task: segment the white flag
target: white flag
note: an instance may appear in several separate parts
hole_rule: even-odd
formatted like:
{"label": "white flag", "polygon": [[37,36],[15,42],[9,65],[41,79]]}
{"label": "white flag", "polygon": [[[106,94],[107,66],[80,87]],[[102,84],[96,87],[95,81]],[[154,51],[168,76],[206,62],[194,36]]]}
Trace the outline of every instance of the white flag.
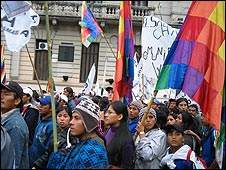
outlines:
{"label": "white flag", "polygon": [[13,17],[8,17],[5,12],[4,9],[1,9],[1,13],[2,29],[4,32],[6,41],[7,49],[10,51],[15,52],[19,52],[22,47],[29,42],[31,35],[31,26],[36,26],[39,24],[40,18],[38,14],[36,13],[30,8],[29,10],[23,13],[21,13]]}
{"label": "white flag", "polygon": [[136,53],[135,51],[134,60],[134,76],[132,93],[133,95],[133,100],[140,100],[142,96],[142,72],[143,66],[142,57],[139,62],[137,60]]}
{"label": "white flag", "polygon": [[83,92],[83,93],[88,94],[89,94],[92,88],[96,72],[95,63],[94,63],[90,71],[84,87]]}
{"label": "white flag", "polygon": [[100,87],[99,80],[97,80],[96,85],[94,91],[96,94],[96,95],[101,96],[101,94],[102,88]]}

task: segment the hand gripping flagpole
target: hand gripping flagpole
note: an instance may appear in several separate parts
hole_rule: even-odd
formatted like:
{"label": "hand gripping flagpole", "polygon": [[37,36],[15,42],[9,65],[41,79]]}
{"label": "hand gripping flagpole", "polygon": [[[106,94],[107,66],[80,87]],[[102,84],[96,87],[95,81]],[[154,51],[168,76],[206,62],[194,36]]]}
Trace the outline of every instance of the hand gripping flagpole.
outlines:
{"label": "hand gripping flagpole", "polygon": [[[149,102],[147,108],[144,112],[144,115],[142,117],[141,121],[140,121],[143,126],[147,117],[147,113],[148,114],[152,104],[158,92],[157,90],[154,90],[154,92],[153,96]],[[134,137],[134,141],[136,141],[136,139],[139,134],[136,132]]]}
{"label": "hand gripping flagpole", "polygon": [[[51,44],[50,33],[49,24],[48,7],[48,1],[45,1],[44,7],[45,9],[46,28],[47,36],[48,52],[48,62],[49,78],[50,81],[51,87],[53,87],[52,69],[51,50]],[[51,99],[52,113],[53,129],[53,141],[54,151],[57,151],[58,146],[57,141],[57,137],[56,120],[55,103],[54,93],[53,92],[53,88],[52,88],[51,89]]]}

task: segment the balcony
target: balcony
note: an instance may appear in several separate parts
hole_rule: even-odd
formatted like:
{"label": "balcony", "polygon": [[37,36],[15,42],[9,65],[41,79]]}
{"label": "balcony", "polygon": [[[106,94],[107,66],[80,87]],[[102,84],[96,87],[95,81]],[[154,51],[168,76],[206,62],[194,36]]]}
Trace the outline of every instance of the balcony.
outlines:
{"label": "balcony", "polygon": [[[49,16],[69,18],[75,17],[80,19],[81,15],[81,8],[82,4],[81,2],[65,1],[49,1],[48,7],[49,9]],[[92,11],[95,18],[102,20],[118,20],[119,18],[119,5],[114,5],[108,4],[110,5],[102,4],[93,4],[91,8],[91,12]],[[132,6],[132,9],[133,21],[141,22],[142,20],[142,16],[146,15],[150,15],[154,13],[155,7],[138,7]],[[32,4],[32,8],[41,16],[45,15],[44,6],[44,2],[40,1],[33,1]]]}

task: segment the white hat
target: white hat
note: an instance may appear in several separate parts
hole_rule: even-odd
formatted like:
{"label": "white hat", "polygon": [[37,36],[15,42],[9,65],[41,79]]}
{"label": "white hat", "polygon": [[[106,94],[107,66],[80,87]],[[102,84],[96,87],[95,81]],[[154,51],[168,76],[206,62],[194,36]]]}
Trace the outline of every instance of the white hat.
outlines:
{"label": "white hat", "polygon": [[27,87],[28,88],[24,88],[23,91],[24,94],[28,94],[32,97],[33,96],[33,92],[31,88]]}
{"label": "white hat", "polygon": [[62,94],[60,95],[60,99],[64,100],[67,104],[68,102],[68,97],[66,95]]}

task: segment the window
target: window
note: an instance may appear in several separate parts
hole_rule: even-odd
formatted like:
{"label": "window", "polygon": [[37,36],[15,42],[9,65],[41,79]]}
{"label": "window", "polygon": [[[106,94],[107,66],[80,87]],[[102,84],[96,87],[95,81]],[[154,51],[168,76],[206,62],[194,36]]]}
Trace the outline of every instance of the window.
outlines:
{"label": "window", "polygon": [[147,8],[148,5],[148,1],[132,1],[132,6],[146,6]]}
{"label": "window", "polygon": [[59,46],[58,61],[60,61],[73,62],[74,60],[74,48],[73,43],[63,43]]}
{"label": "window", "polygon": [[142,55],[141,49],[141,45],[136,45],[135,44],[134,49],[136,53],[137,61],[139,62]]}
{"label": "window", "polygon": [[[35,56],[34,63],[36,72],[39,80],[47,80],[48,78],[48,72],[49,74],[48,67],[48,55],[47,44],[47,40],[40,39],[36,39],[36,45]],[[33,79],[36,80],[37,80],[35,72],[33,72]]]}
{"label": "window", "polygon": [[83,44],[82,47],[82,54],[81,58],[80,73],[80,83],[85,83],[87,79],[91,68],[93,64],[94,63],[95,63],[96,69],[96,73],[95,77],[94,82],[95,84],[97,80],[98,61],[99,57],[99,43],[91,43],[89,47],[87,49]]}

